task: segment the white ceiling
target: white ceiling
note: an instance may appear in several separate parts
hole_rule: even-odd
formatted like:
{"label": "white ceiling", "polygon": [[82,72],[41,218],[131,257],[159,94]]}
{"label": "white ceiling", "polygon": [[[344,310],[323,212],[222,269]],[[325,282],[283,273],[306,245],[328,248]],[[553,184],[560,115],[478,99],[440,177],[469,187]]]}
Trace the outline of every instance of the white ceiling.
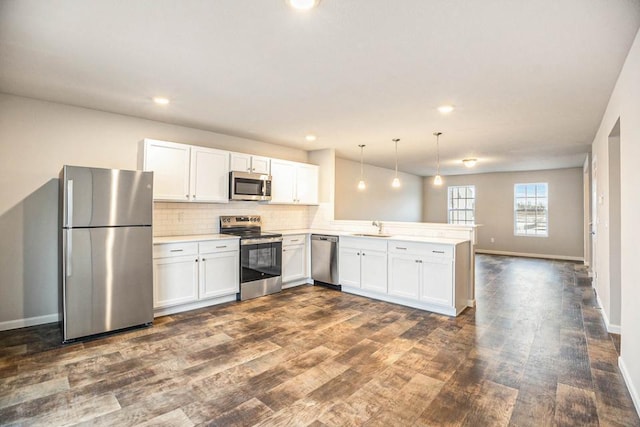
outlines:
{"label": "white ceiling", "polygon": [[[640,0],[322,0],[318,9],[303,14],[287,7],[284,0],[90,0],[0,0],[0,91],[205,129],[309,150],[334,147],[340,157],[359,160],[359,144],[365,144],[365,163],[393,168],[393,138],[400,138],[400,170],[426,176],[435,171],[435,130],[442,131],[441,144],[442,171],[446,174],[507,170],[542,169],[581,165],[600,121],[615,82],[640,23]],[[172,104],[163,108],[150,102],[153,95],[169,96]],[[448,117],[438,113],[435,107],[449,102],[457,107]],[[479,164],[467,172],[459,160],[477,156]],[[303,136],[311,132],[318,135],[318,141],[309,144]]]}

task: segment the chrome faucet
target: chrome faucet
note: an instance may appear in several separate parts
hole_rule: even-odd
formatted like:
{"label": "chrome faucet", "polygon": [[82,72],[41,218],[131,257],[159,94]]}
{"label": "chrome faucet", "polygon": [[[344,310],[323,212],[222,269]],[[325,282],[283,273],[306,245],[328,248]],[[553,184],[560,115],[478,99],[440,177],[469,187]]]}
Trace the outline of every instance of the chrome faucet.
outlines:
{"label": "chrome faucet", "polygon": [[374,226],[377,226],[378,228],[378,234],[382,234],[383,232],[383,224],[381,221],[377,220],[376,220],[372,222],[373,227]]}

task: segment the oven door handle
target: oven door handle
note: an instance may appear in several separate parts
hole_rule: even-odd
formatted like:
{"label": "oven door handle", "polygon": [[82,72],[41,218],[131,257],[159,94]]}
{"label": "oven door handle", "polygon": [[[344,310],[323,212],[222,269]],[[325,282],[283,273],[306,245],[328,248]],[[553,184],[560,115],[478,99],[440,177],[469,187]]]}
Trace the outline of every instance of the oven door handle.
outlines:
{"label": "oven door handle", "polygon": [[282,237],[276,237],[272,238],[265,238],[247,239],[241,240],[241,246],[251,245],[255,245],[280,242],[284,241]]}

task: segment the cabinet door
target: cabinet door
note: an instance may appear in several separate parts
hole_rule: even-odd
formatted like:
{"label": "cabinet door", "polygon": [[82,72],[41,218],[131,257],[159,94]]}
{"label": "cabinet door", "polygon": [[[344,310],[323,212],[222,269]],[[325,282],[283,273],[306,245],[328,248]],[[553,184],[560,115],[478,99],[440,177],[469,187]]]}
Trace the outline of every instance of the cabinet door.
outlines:
{"label": "cabinet door", "polygon": [[310,205],[318,204],[318,172],[319,170],[317,166],[313,165],[300,164],[297,168],[296,179],[296,197],[297,203]]}
{"label": "cabinet door", "polygon": [[155,259],[153,262],[154,308],[164,307],[181,304],[197,300],[198,296],[198,264],[196,256],[181,256],[179,257],[174,257]]}
{"label": "cabinet door", "polygon": [[272,198],[271,203],[284,203],[289,204],[294,203],[294,192],[295,186],[296,168],[294,163],[274,159],[271,163],[272,189]]}
{"label": "cabinet door", "polygon": [[270,173],[270,163],[271,159],[266,157],[256,156],[252,156],[251,161],[251,169],[253,173],[267,174],[268,176]]}
{"label": "cabinet door", "polygon": [[235,294],[239,292],[239,253],[235,251],[219,252],[201,254],[200,263],[200,299],[217,297]]}
{"label": "cabinet door", "polygon": [[364,289],[381,293],[387,293],[387,252],[368,250],[362,250],[361,255],[361,287]]}
{"label": "cabinet door", "polygon": [[295,280],[306,278],[306,257],[305,244],[282,247],[282,281],[285,283]]}
{"label": "cabinet door", "polygon": [[241,153],[230,153],[230,170],[232,171],[247,172],[251,172],[251,156],[247,154]]}
{"label": "cabinet door", "polygon": [[423,260],[423,270],[420,297],[423,301],[446,306],[453,306],[453,260],[449,259],[444,259],[428,258],[426,256]]}
{"label": "cabinet door", "polygon": [[419,290],[422,273],[422,261],[419,257],[411,255],[389,253],[388,267],[389,271],[388,292],[391,295],[414,299],[419,299]]}
{"label": "cabinet door", "polygon": [[228,171],[229,157],[229,153],[225,151],[198,147],[191,147],[191,201],[228,203],[228,182],[229,176]]}
{"label": "cabinet door", "polygon": [[152,140],[145,140],[144,145],[144,171],[154,171],[154,179],[153,198],[156,200],[170,200],[185,201],[189,200],[190,193],[189,188],[190,150],[190,146],[186,145],[162,141]]}
{"label": "cabinet door", "polygon": [[339,248],[339,281],[341,285],[349,286],[360,287],[360,250],[352,248]]}

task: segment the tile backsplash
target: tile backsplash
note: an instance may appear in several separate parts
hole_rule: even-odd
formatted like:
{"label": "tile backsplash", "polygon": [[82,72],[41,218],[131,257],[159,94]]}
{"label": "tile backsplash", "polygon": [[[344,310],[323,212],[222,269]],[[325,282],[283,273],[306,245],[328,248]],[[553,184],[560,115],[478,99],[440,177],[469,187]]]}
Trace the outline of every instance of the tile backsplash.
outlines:
{"label": "tile backsplash", "polygon": [[254,214],[261,215],[264,230],[270,230],[308,228],[318,209],[318,206],[270,205],[253,202],[231,202],[227,204],[179,203],[154,202],[153,231],[154,236],[165,236],[210,234],[219,232],[219,215],[247,215]]}

